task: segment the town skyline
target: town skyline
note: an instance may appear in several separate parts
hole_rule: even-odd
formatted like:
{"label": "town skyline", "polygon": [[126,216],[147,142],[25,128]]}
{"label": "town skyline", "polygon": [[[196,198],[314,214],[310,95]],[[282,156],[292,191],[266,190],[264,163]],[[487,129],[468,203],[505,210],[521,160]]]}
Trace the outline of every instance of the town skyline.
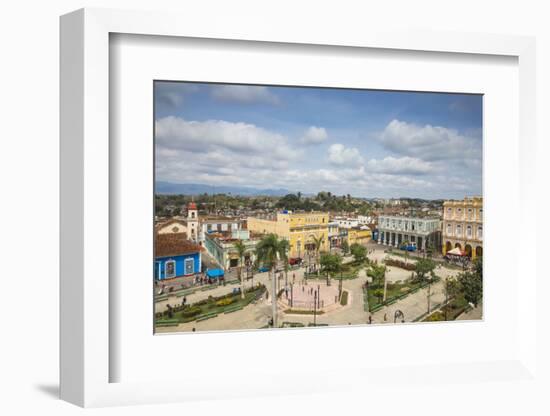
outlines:
{"label": "town skyline", "polygon": [[264,189],[283,189],[291,193],[316,194],[320,189],[340,195],[349,194],[359,198],[391,198],[460,199],[467,195],[482,195],[482,95],[261,86],[170,82],[155,82],[155,117],[156,183],[189,184]]}

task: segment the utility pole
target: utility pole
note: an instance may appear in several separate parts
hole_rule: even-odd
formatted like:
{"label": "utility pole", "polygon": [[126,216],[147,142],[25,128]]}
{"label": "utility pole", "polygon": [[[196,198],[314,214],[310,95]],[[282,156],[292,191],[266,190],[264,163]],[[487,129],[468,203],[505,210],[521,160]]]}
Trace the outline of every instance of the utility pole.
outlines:
{"label": "utility pole", "polygon": [[314,291],[314,326],[316,326],[316,317],[317,301],[317,291]]}

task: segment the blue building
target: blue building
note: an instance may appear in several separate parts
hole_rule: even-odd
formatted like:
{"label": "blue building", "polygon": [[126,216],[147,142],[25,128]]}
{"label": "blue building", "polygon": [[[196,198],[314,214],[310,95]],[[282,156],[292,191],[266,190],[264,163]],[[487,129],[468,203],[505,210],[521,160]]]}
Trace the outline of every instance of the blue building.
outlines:
{"label": "blue building", "polygon": [[169,233],[165,234],[157,234],[155,241],[155,280],[162,280],[185,276],[191,276],[201,271],[201,247],[185,238],[185,234],[181,233]]}

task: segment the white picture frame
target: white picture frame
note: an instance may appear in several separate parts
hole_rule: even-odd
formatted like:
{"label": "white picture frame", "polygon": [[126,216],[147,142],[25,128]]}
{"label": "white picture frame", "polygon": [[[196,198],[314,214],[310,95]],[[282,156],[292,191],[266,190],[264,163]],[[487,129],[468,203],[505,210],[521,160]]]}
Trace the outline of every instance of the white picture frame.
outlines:
{"label": "white picture frame", "polygon": [[[535,173],[535,42],[533,38],[503,35],[387,31],[369,28],[356,32],[352,30],[335,33],[314,27],[306,32],[292,26],[281,30],[277,24],[257,26],[243,19],[237,32],[233,22],[218,22],[212,27],[196,16],[160,13],[98,9],[83,9],[61,17],[61,322],[60,356],[61,362],[61,398],[82,407],[178,401],[273,394],[273,386],[283,386],[276,393],[307,393],[353,389],[356,383],[373,386],[372,380],[376,378],[386,387],[397,377],[406,385],[430,380],[426,372],[434,370],[434,365],[421,363],[413,368],[369,368],[369,377],[365,378],[362,366],[356,369],[326,370],[329,375],[341,375],[328,384],[311,376],[305,380],[288,379],[285,374],[270,374],[270,381],[264,385],[251,380],[233,384],[222,392],[209,392],[194,387],[202,382],[200,377],[178,381],[165,385],[152,381],[114,382],[110,368],[120,358],[111,347],[110,309],[114,308],[109,277],[113,267],[110,261],[111,227],[116,219],[111,215],[110,172],[116,169],[110,156],[110,112],[109,39],[111,34],[121,34],[230,40],[252,42],[276,42],[282,44],[329,45],[334,48],[364,48],[417,51],[447,54],[494,55],[517,57],[519,72],[519,141],[518,163],[519,167],[519,226],[522,230],[522,241],[536,241],[536,219],[532,207],[536,200],[536,189],[530,179]],[[519,244],[518,259],[523,268],[522,278],[531,289],[518,287],[516,318],[522,324],[517,326],[517,345],[509,358],[496,361],[442,362],[435,366],[437,373],[451,369],[458,379],[473,383],[489,380],[536,380],[536,350],[537,344],[536,297],[537,269],[525,245]],[[403,332],[411,333],[412,327],[404,326]]]}

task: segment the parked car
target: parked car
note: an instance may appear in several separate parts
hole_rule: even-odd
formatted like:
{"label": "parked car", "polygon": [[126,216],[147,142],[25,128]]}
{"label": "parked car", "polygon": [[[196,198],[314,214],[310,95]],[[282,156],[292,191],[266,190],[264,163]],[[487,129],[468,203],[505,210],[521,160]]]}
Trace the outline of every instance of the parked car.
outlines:
{"label": "parked car", "polygon": [[266,266],[263,266],[259,267],[258,271],[259,273],[268,272],[269,270],[270,269]]}
{"label": "parked car", "polygon": [[290,258],[289,260],[289,264],[292,265],[300,265],[302,263],[302,259],[300,258]]}

